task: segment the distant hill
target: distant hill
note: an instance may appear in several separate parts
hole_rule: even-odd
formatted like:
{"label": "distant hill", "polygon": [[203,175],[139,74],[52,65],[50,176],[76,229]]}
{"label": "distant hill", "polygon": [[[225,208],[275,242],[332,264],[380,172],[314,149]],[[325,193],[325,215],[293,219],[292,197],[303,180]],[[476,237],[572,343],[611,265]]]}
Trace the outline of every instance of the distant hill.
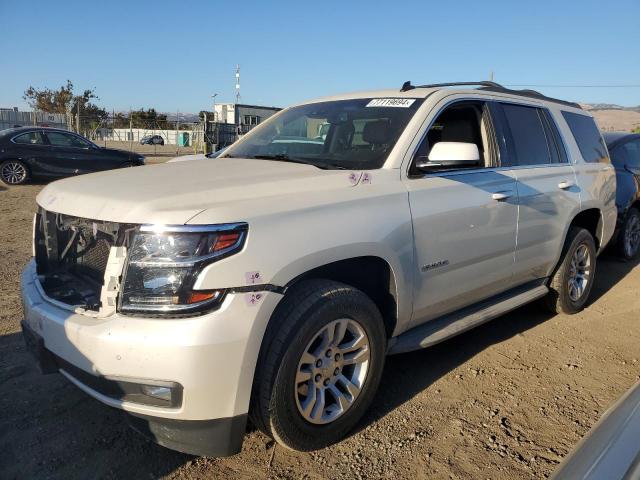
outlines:
{"label": "distant hill", "polygon": [[630,107],[625,107],[614,104],[586,104],[581,104],[583,109],[590,112],[595,118],[601,130],[606,131],[630,131],[636,128],[640,127],[640,106]]}
{"label": "distant hill", "polygon": [[640,105],[636,106],[626,107],[615,104],[608,104],[604,103],[590,104],[582,103],[581,106],[585,109],[590,111],[605,110],[616,110],[631,111],[640,112]]}
{"label": "distant hill", "polygon": [[[198,122],[200,121],[199,114],[185,113],[179,112],[178,114],[180,122],[191,123]],[[167,120],[172,122],[176,120],[176,112],[158,112],[167,116]]]}

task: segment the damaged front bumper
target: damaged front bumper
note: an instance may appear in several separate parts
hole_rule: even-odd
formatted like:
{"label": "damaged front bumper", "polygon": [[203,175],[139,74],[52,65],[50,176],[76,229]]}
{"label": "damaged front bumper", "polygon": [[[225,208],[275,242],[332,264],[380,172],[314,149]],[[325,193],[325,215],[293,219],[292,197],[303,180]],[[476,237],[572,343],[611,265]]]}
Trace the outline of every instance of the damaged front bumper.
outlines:
{"label": "damaged front bumper", "polygon": [[[126,316],[116,313],[104,318],[48,297],[41,286],[36,270],[35,261],[30,261],[22,275],[21,284],[25,318],[23,327],[30,346],[44,362],[45,371],[58,371],[83,391],[106,404],[130,413],[132,426],[158,443],[173,449],[198,455],[221,456],[237,453],[241,447],[256,361],[266,324],[282,295],[266,291],[258,304],[247,301],[246,293],[228,294],[218,310],[196,317],[171,319]],[[169,404],[150,401],[143,386],[168,389]]]}

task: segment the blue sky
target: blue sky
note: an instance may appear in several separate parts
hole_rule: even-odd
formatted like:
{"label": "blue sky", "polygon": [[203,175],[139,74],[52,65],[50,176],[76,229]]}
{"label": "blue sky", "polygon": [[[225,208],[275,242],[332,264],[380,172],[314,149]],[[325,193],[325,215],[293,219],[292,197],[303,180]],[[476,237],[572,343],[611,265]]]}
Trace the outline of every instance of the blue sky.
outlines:
{"label": "blue sky", "polygon": [[[347,91],[400,86],[405,79],[417,83],[487,79],[492,70],[496,81],[505,84],[564,85],[640,85],[640,0],[616,1],[433,1],[298,1],[294,2],[240,1],[48,1],[0,0],[0,22],[4,46],[0,82],[0,107],[25,106],[22,95],[27,86],[56,87],[71,79],[78,89],[95,88],[105,109],[154,108],[163,111],[196,112],[210,107],[212,93],[218,93],[217,101],[233,101],[235,64],[241,65],[241,91],[243,103],[284,106],[304,99]],[[546,94],[578,101],[640,105],[640,88],[539,88]]]}

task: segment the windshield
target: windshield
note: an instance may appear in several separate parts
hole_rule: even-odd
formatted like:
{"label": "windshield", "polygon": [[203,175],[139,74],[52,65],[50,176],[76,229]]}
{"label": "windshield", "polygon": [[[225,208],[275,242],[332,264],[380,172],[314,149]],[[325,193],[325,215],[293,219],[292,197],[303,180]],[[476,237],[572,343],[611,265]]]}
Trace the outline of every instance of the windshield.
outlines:
{"label": "windshield", "polygon": [[423,99],[395,98],[366,98],[308,104],[290,108],[275,116],[249,133],[240,141],[228,149],[222,157],[231,158],[250,158],[305,163],[328,169],[376,169],[381,167],[409,121],[421,103]]}

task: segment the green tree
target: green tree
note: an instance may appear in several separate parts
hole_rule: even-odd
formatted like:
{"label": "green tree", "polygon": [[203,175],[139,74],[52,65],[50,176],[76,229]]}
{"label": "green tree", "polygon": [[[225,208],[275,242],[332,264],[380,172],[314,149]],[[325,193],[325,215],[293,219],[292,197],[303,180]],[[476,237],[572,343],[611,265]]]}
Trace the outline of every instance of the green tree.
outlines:
{"label": "green tree", "polygon": [[75,114],[78,110],[78,103],[80,107],[80,115],[105,116],[106,112],[92,102],[99,99],[94,89],[87,89],[78,95],[74,91],[74,84],[68,79],[66,85],[63,85],[57,89],[52,89],[48,88],[38,89],[32,86],[25,90],[23,97],[29,104],[33,108],[42,112],[64,114],[70,111]]}
{"label": "green tree", "polygon": [[71,107],[73,100],[73,83],[68,79],[66,86],[61,86],[58,90],[53,90],[48,88],[40,89],[30,86],[24,93],[23,97],[33,109],[49,113],[58,113],[65,114]]}
{"label": "green tree", "polygon": [[153,128],[160,129],[165,129],[169,128],[169,124],[174,122],[168,122],[166,115],[158,113],[155,109],[151,108],[147,110],[142,108],[138,110],[132,111],[130,115],[132,127],[135,128],[144,128],[149,129]]}
{"label": "green tree", "polygon": [[640,126],[638,126],[636,127],[632,130],[632,133],[640,133]]}
{"label": "green tree", "polygon": [[23,97],[33,109],[49,113],[65,114],[70,113],[74,115],[80,114],[81,129],[84,130],[88,129],[95,130],[108,115],[104,109],[92,102],[99,99],[94,89],[86,89],[80,94],[75,94],[73,83],[67,79],[67,83],[56,89],[45,88],[43,89],[38,89],[32,86],[25,90]]}

